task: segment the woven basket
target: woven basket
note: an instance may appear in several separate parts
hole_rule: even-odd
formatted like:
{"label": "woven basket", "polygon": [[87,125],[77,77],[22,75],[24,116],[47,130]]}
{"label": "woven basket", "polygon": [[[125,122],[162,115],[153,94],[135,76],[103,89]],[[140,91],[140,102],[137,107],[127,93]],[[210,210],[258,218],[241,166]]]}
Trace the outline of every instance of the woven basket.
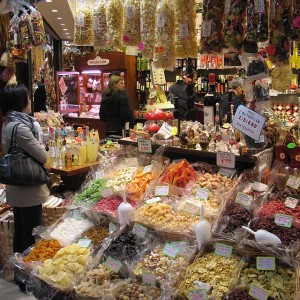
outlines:
{"label": "woven basket", "polygon": [[61,218],[63,214],[67,211],[67,208],[64,206],[55,207],[49,206],[44,206],[42,212],[42,224],[45,226],[49,226],[53,224],[59,219]]}
{"label": "woven basket", "polygon": [[9,258],[13,253],[13,244],[14,226],[13,213],[9,211],[7,211],[7,212],[1,215],[0,218],[0,250],[0,261],[2,265],[6,265],[9,260]]}

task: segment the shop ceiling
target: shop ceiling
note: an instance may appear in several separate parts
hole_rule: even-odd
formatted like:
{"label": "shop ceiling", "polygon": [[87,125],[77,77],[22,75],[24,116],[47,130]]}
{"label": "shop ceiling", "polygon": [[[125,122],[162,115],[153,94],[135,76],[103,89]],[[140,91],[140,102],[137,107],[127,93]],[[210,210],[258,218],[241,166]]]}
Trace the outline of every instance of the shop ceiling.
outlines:
{"label": "shop ceiling", "polygon": [[[34,4],[40,12],[48,23],[59,37],[60,39],[69,41],[73,40],[74,30],[74,17],[76,9],[77,0],[52,0],[52,2],[39,2]],[[88,0],[89,6],[93,7],[95,3],[95,0]]]}

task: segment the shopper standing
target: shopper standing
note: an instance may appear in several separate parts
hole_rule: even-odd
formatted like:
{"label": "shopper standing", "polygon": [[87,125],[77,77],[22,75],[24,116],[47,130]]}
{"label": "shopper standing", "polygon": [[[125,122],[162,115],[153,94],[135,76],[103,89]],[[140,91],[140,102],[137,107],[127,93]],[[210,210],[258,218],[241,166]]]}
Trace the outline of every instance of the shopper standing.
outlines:
{"label": "shopper standing", "polygon": [[130,100],[125,90],[124,81],[121,76],[112,75],[109,79],[108,87],[103,93],[101,102],[99,115],[101,120],[105,122],[105,130],[106,136],[115,135],[122,136],[122,129],[124,129],[127,122],[129,122],[132,128],[134,124],[134,118],[131,107]]}
{"label": "shopper standing", "polygon": [[46,87],[45,89],[44,79],[42,78],[40,83],[34,94],[34,112],[47,111],[46,104],[47,96]]}
{"label": "shopper standing", "polygon": [[[29,115],[31,112],[31,102],[27,88],[23,85],[8,85],[3,90],[0,96],[0,107],[4,120],[2,128],[2,144],[4,155],[8,152],[11,140],[11,136],[13,128],[16,124],[19,124],[17,128],[16,144],[35,159],[41,163],[47,162],[47,153],[44,146],[37,139],[37,133],[34,124],[34,119]],[[6,185],[6,199],[8,204],[13,207],[14,223],[13,251],[21,253],[35,242],[32,232],[34,228],[42,224],[42,203],[46,200],[49,195],[48,186],[46,184],[38,186],[16,186]]]}

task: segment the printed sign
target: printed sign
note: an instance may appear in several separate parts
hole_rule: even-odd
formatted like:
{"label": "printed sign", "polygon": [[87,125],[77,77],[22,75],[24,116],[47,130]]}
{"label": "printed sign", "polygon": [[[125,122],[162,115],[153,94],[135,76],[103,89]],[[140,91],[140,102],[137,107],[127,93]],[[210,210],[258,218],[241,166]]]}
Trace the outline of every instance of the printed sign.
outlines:
{"label": "printed sign", "polygon": [[168,124],[169,123],[164,122],[158,132],[158,133],[163,135],[165,139],[167,139],[171,137],[172,135],[172,133],[173,127]]}
{"label": "printed sign", "polygon": [[253,197],[250,195],[239,192],[238,193],[236,197],[235,202],[242,204],[244,206],[249,207],[253,200]]}
{"label": "printed sign", "polygon": [[147,228],[141,225],[142,224],[135,223],[132,230],[132,233],[136,234],[138,237],[145,238],[147,234]]}
{"label": "printed sign", "polygon": [[153,198],[146,200],[146,204],[152,204],[150,203],[160,202],[161,200],[161,198],[160,197],[157,197]]}
{"label": "printed sign", "polygon": [[195,290],[189,290],[188,297],[189,300],[206,300],[208,299],[207,292],[205,289],[199,289]]}
{"label": "printed sign", "polygon": [[138,149],[140,152],[145,153],[152,153],[152,140],[150,139],[137,139]]}
{"label": "printed sign", "polygon": [[170,257],[174,259],[177,255],[179,251],[179,248],[178,248],[171,244],[167,243],[166,243],[162,251],[163,254]]}
{"label": "printed sign", "polygon": [[216,243],[215,245],[215,249],[214,254],[221,256],[227,257],[231,257],[233,249],[233,247],[232,246],[221,243]]}
{"label": "printed sign", "polygon": [[155,196],[165,196],[169,195],[169,186],[157,186],[155,189]]}
{"label": "printed sign", "polygon": [[264,126],[266,119],[265,117],[259,114],[243,105],[239,105],[234,116],[234,118],[232,126],[246,135],[255,140],[259,140],[263,126]]}
{"label": "printed sign", "polygon": [[196,195],[199,199],[200,197],[200,200],[202,200],[206,201],[208,198],[210,191],[208,189],[202,188],[198,188]]}
{"label": "printed sign", "polygon": [[138,166],[138,159],[134,157],[132,158],[126,158],[125,161],[127,166],[136,167]]}
{"label": "printed sign", "polygon": [[145,270],[143,270],[142,273],[142,280],[143,284],[152,285],[156,285],[156,275]]}
{"label": "printed sign", "polygon": [[256,181],[252,184],[252,190],[260,192],[264,192],[267,191],[268,187],[267,185]]}
{"label": "printed sign", "polygon": [[184,211],[193,215],[198,215],[200,210],[200,207],[192,203],[187,201],[185,204],[184,209]]}
{"label": "printed sign", "polygon": [[291,197],[287,197],[285,203],[286,207],[291,208],[293,209],[297,207],[298,203],[299,200]]}
{"label": "printed sign", "polygon": [[276,266],[276,264],[275,257],[256,257],[256,266],[257,270],[275,270]]}
{"label": "printed sign", "polygon": [[249,291],[249,295],[256,299],[257,300],[267,300],[269,295],[268,296],[268,291],[259,286],[258,285],[252,284]]}
{"label": "printed sign", "polygon": [[84,248],[88,248],[91,243],[91,240],[89,239],[80,239],[78,242],[79,245]]}
{"label": "printed sign", "polygon": [[275,219],[274,221],[276,225],[277,223],[277,225],[282,227],[291,228],[293,219],[293,216],[289,215],[281,214],[277,214],[275,215]]}
{"label": "printed sign", "polygon": [[217,162],[216,164],[221,167],[229,168],[234,169],[235,167],[235,155],[234,153],[226,152],[222,152],[218,151],[217,154]]}
{"label": "printed sign", "polygon": [[300,178],[298,177],[297,177],[290,175],[287,181],[286,185],[292,188],[297,189],[299,188],[300,182]]}
{"label": "printed sign", "polygon": [[177,248],[179,249],[179,252],[177,253],[182,253],[182,254],[186,253],[187,249],[187,242],[185,241],[178,241],[174,242],[171,242],[171,246],[172,245]]}
{"label": "printed sign", "polygon": [[107,259],[104,263],[105,266],[113,271],[113,272],[118,273],[122,267],[122,263],[119,261],[115,259],[110,256],[109,255]]}

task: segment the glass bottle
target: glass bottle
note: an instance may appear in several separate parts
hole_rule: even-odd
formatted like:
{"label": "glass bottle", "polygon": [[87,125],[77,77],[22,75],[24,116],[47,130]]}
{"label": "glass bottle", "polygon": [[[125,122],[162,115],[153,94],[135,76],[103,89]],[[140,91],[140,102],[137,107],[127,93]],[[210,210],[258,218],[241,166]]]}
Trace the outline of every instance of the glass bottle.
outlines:
{"label": "glass bottle", "polygon": [[49,130],[50,131],[49,140],[48,145],[49,143],[49,152],[50,164],[52,167],[56,167],[57,166],[56,151],[55,133],[55,132],[53,127],[50,127]]}

